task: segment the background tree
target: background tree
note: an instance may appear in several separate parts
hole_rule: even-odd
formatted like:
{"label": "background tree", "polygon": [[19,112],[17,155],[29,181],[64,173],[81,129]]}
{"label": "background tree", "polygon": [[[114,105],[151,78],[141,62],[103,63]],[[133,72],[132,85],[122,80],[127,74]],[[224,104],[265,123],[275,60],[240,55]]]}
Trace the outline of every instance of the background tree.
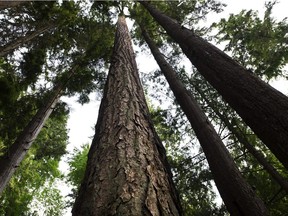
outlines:
{"label": "background tree", "polygon": [[[217,187],[223,199],[230,214],[237,215],[247,214],[248,215],[265,215],[267,210],[266,209],[264,203],[255,196],[252,191],[253,191],[241,175],[229,154],[222,141],[207,118],[205,114],[198,105],[194,97],[185,87],[178,77],[176,73],[166,60],[164,58],[157,47],[148,34],[147,30],[142,27],[143,35],[152,53],[168,82],[170,87],[174,94],[176,99],[183,110],[193,128],[203,150],[205,154]],[[250,205],[256,205],[253,207],[247,207]],[[240,192],[236,190],[240,188]],[[249,203],[245,203],[246,200]]]}
{"label": "background tree", "polygon": [[[172,36],[180,46],[192,63],[196,66],[199,71],[217,90],[229,104],[243,119],[263,141],[271,150],[287,169],[288,165],[287,155],[288,151],[286,143],[288,136],[286,129],[288,125],[287,113],[288,103],[288,98],[284,95],[250,73],[227,55],[215,47],[204,40],[188,29],[184,28],[167,16],[156,9],[145,1],[139,1],[160,24],[164,27],[168,34]],[[270,116],[268,120],[265,116]],[[189,38],[188,42],[185,38]]]}

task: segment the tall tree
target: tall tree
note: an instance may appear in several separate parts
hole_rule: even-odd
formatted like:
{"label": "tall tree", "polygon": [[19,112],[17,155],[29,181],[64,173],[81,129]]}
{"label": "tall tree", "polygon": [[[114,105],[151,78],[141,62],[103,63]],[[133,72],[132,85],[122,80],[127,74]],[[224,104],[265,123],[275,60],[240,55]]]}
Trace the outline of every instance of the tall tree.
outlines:
{"label": "tall tree", "polygon": [[[50,97],[38,111],[27,125],[20,134],[15,141],[9,148],[6,155],[2,156],[0,159],[1,166],[0,169],[0,194],[1,194],[13,174],[27,153],[31,146],[33,142],[36,138],[41,130],[45,122],[49,117],[56,105],[60,99],[61,93],[64,89],[66,83],[60,82],[53,88]],[[70,70],[65,81],[67,82],[74,73],[78,66],[77,64],[75,67]]]}
{"label": "tall tree", "polygon": [[231,215],[267,215],[267,211],[263,202],[258,198],[253,190],[241,175],[228,151],[227,150],[203,111],[201,109],[192,95],[178,78],[176,73],[162,55],[156,45],[152,40],[144,28],[142,28],[144,37],[151,50],[152,53],[168,82],[177,100],[187,117],[194,130],[208,161],[212,173],[217,187],[226,206]]}
{"label": "tall tree", "polygon": [[63,212],[65,204],[57,185],[57,182],[62,178],[62,174],[58,168],[60,159],[66,152],[67,138],[67,131],[65,127],[67,121],[68,113],[62,110],[63,104],[58,104],[55,110],[47,121],[22,162],[13,175],[0,197],[0,215],[39,215],[35,212],[45,212],[45,215],[63,215]]}
{"label": "tall tree", "polygon": [[84,178],[77,198],[72,211],[73,215],[180,215],[180,205],[172,182],[172,178],[166,158],[165,151],[152,125],[138,73],[130,37],[124,16],[119,16],[118,20],[110,69],[104,92],[104,95],[100,107],[98,120],[96,125],[95,134],[88,156],[87,166]]}
{"label": "tall tree", "polygon": [[288,146],[287,142],[288,138],[288,98],[284,95],[264,82],[247,70],[241,66],[227,55],[197,35],[192,31],[180,25],[169,17],[159,11],[146,1],[139,1],[149,12],[154,18],[180,46],[185,54],[205,78],[223,97],[229,104],[243,119],[252,129],[255,133],[267,146],[288,170]]}

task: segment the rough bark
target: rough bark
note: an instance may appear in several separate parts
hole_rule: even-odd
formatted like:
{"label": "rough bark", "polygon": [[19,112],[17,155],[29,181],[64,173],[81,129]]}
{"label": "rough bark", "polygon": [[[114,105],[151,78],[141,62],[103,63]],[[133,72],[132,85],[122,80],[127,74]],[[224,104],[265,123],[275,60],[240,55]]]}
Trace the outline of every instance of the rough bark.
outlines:
{"label": "rough bark", "polygon": [[[46,121],[49,117],[60,98],[62,90],[65,85],[66,84],[60,83],[56,85],[52,91],[52,95],[48,100],[43,107],[40,108],[31,120],[20,134],[15,141],[7,151],[7,155],[1,157],[0,160],[0,194],[2,193],[16,169],[20,166],[19,165],[24,158],[31,146],[33,142],[37,137],[42,128]],[[73,75],[75,71],[78,66],[71,70],[67,77],[67,82],[72,75]]]}
{"label": "rough bark", "polygon": [[150,13],[154,18],[179,45],[183,51],[197,69],[205,78],[222,96],[228,103],[241,117],[245,122],[275,155],[288,170],[288,98],[283,94],[264,82],[240,65],[226,54],[191,31],[180,25],[167,16],[156,9],[145,1],[139,1]]}
{"label": "rough bark", "polygon": [[2,47],[0,53],[0,57],[4,56],[8,54],[25,43],[32,40],[36,37],[44,33],[54,27],[54,25],[46,25],[33,32],[15,40],[8,44]]}
{"label": "rough bark", "polygon": [[172,91],[177,101],[187,117],[198,139],[207,159],[217,187],[226,206],[231,215],[249,215],[253,216],[257,215],[261,216],[269,214],[263,202],[258,198],[253,190],[242,176],[232,158],[226,148],[221,139],[217,134],[214,128],[190,92],[185,87],[183,83],[178,78],[176,73],[160,52],[156,45],[151,39],[146,31],[142,28],[142,33],[150,49],[162,72],[166,78]]}
{"label": "rough bark", "polygon": [[254,146],[248,141],[244,134],[239,131],[229,120],[227,117],[218,110],[217,109],[213,103],[213,102],[209,101],[205,95],[198,86],[194,85],[194,87],[196,90],[215,113],[224,122],[228,129],[229,130],[233,133],[240,143],[244,144],[243,145],[249,152],[263,167],[271,176],[281,187],[288,195],[288,182],[274,167],[274,166],[269,163],[265,157],[260,151],[256,150]]}
{"label": "rough bark", "polygon": [[172,181],[171,174],[167,163],[164,149],[152,126],[149,115],[138,73],[129,33],[124,17],[119,17],[117,27],[114,44],[114,49],[107,81],[105,86],[104,95],[100,107],[98,119],[95,130],[95,135],[88,155],[88,159],[85,176],[80,188],[79,194],[77,198],[72,211],[73,215],[85,216],[92,215],[151,215],[155,216],[166,215],[180,215],[180,207]]}

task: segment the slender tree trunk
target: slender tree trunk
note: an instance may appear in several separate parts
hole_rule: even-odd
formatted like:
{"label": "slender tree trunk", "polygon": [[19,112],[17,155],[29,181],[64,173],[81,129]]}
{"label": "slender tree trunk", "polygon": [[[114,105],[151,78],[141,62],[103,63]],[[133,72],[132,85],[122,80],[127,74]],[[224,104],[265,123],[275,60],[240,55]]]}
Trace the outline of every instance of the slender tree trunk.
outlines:
{"label": "slender tree trunk", "polygon": [[205,154],[215,181],[217,187],[230,214],[234,216],[239,215],[254,216],[259,215],[263,216],[268,214],[264,203],[258,198],[253,190],[242,176],[222,141],[209,121],[205,114],[201,109],[192,95],[178,78],[176,73],[160,52],[156,45],[151,39],[146,31],[143,29],[143,35],[154,57],[167,80],[171,89],[173,92],[175,97],[188,119],[198,139]]}
{"label": "slender tree trunk", "polygon": [[193,85],[196,90],[215,113],[225,124],[229,130],[233,133],[240,143],[242,143],[244,147],[248,150],[251,155],[256,158],[256,159],[271,176],[286,192],[288,195],[288,182],[271,164],[267,161],[265,157],[261,152],[256,150],[252,144],[248,141],[243,133],[242,133],[232,125],[227,117],[223,114],[215,107],[214,103],[209,101],[205,95],[197,85]]}
{"label": "slender tree trunk", "polygon": [[288,98],[284,95],[264,82],[241,66],[227,55],[223,52],[203,39],[196,35],[191,31],[181,26],[170,18],[156,9],[145,1],[139,1],[150,13],[154,18],[180,46],[185,54],[205,78],[223,97],[229,104],[243,119],[246,123],[267,146],[288,170]]}
{"label": "slender tree trunk", "polygon": [[[2,156],[0,159],[0,195],[5,188],[8,183],[10,179],[22,160],[23,160],[27,152],[30,148],[34,140],[36,139],[44,124],[49,117],[60,98],[62,90],[65,85],[66,84],[60,83],[56,85],[52,91],[52,95],[45,104],[44,106],[39,109],[32,119],[20,134],[17,138],[15,142],[9,147],[7,156]],[[74,73],[78,66],[75,66],[70,72],[67,77],[67,82]]]}
{"label": "slender tree trunk", "polygon": [[17,39],[6,45],[2,47],[0,53],[0,57],[7,55],[9,53],[15,49],[19,47],[23,44],[34,39],[36,37],[44,33],[54,27],[54,25],[46,25],[31,33]]}
{"label": "slender tree trunk", "polygon": [[104,96],[101,103],[93,141],[88,155],[88,159],[85,176],[72,211],[73,215],[86,216],[95,215],[133,215],[137,216],[142,215],[180,215],[180,207],[172,181],[172,177],[166,160],[165,151],[152,125],[138,73],[129,33],[126,25],[125,18],[120,16],[118,20],[113,52],[110,69],[104,92]]}

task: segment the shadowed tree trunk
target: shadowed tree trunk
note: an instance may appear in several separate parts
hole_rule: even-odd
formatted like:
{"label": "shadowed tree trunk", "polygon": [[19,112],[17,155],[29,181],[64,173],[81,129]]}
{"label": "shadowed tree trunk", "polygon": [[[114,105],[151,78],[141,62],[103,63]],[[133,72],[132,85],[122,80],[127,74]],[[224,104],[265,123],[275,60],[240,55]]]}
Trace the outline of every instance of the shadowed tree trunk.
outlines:
{"label": "shadowed tree trunk", "polygon": [[185,54],[205,78],[223,97],[229,104],[243,119],[246,123],[267,146],[275,155],[288,170],[288,98],[284,95],[263,81],[241,66],[235,61],[223,52],[195,34],[191,31],[180,25],[167,16],[156,9],[145,1],[139,1],[150,13],[154,18],[180,46]]}
{"label": "shadowed tree trunk", "polygon": [[167,80],[171,89],[173,92],[175,97],[188,119],[198,139],[205,154],[215,181],[217,187],[230,214],[234,216],[236,215],[257,216],[255,215],[263,216],[268,214],[264,203],[258,198],[253,190],[242,176],[232,158],[212,125],[209,121],[205,114],[201,109],[192,95],[185,87],[178,77],[174,70],[164,58],[155,44],[151,39],[146,31],[142,27],[142,33],[154,57]]}
{"label": "shadowed tree trunk", "polygon": [[142,215],[180,215],[180,207],[172,181],[172,177],[166,160],[165,151],[152,125],[138,73],[129,33],[124,17],[120,16],[118,20],[110,69],[101,104],[94,137],[91,148],[89,152],[85,176],[82,183],[72,211],[73,215],[85,216],[92,215],[133,215],[137,216]]}
{"label": "shadowed tree trunk", "polygon": [[[20,163],[24,158],[31,146],[33,142],[37,137],[47,119],[48,119],[54,108],[60,99],[61,93],[65,85],[64,83],[58,83],[54,88],[51,93],[50,97],[43,107],[39,109],[32,119],[20,134],[17,138],[15,142],[11,145],[7,151],[7,154],[2,156],[0,159],[0,194],[2,193],[16,169],[18,168]],[[74,73],[78,66],[75,66],[67,75],[67,82]]]}
{"label": "shadowed tree trunk", "polygon": [[256,159],[271,176],[286,192],[288,195],[288,181],[267,161],[265,157],[260,151],[256,150],[254,146],[247,140],[244,134],[231,123],[225,114],[220,114],[222,113],[218,110],[213,102],[209,101],[203,92],[197,85],[193,85],[193,86],[209,106],[215,113],[224,122],[228,129],[229,130],[233,133],[240,143],[242,143],[244,147],[248,150],[251,155],[256,158]]}

